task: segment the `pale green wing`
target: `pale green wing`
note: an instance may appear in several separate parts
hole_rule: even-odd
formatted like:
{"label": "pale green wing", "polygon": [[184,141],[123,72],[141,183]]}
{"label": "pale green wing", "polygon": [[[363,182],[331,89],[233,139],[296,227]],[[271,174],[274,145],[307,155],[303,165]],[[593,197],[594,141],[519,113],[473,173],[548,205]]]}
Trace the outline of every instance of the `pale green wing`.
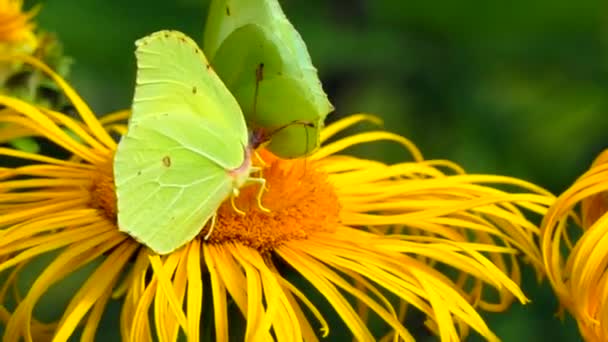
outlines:
{"label": "pale green wing", "polygon": [[138,72],[132,115],[127,133],[120,141],[114,159],[114,175],[117,195],[118,223],[119,229],[129,234],[156,252],[163,254],[171,252],[196,236],[221,204],[231,193],[234,183],[228,171],[240,167],[245,161],[245,151],[247,143],[247,133],[245,123],[237,103],[208,65],[204,56],[193,41],[181,33],[170,31],[161,31],[138,41],[136,54],[138,63]]}
{"label": "pale green wing", "polygon": [[[225,170],[212,160],[214,154],[207,150],[204,142],[195,147],[184,142],[173,132],[180,131],[198,130],[195,114],[150,116],[141,119],[135,124],[131,123],[127,135],[121,140],[114,162],[115,182],[117,193],[119,229],[127,233],[159,254],[169,253],[195,237],[201,231],[205,224],[232,190],[232,179]],[[203,129],[200,134],[202,142],[206,136]]]}
{"label": "pale green wing", "polygon": [[[203,53],[192,39],[180,32],[174,31],[159,31],[136,41],[137,77],[131,119],[136,121],[145,116],[169,113],[193,112],[208,123],[209,127],[221,133],[222,138],[232,142],[237,139],[242,146],[248,146],[248,134],[246,124],[238,104],[212,68]],[[242,159],[242,153],[233,154],[221,153],[226,168],[234,168],[239,166]]]}
{"label": "pale green wing", "polygon": [[[297,120],[314,124],[315,128],[298,125],[291,126],[272,138],[269,149],[282,157],[297,157],[311,152],[319,144],[319,132],[326,116],[333,108],[324,92],[303,40],[285,16],[277,0],[212,0],[205,32],[204,48],[218,74],[237,99],[251,127],[255,128],[259,127],[271,130]],[[261,64],[263,72],[261,81],[257,78]],[[259,89],[254,103],[255,87],[259,80]],[[284,98],[285,100],[269,104],[278,98]]]}

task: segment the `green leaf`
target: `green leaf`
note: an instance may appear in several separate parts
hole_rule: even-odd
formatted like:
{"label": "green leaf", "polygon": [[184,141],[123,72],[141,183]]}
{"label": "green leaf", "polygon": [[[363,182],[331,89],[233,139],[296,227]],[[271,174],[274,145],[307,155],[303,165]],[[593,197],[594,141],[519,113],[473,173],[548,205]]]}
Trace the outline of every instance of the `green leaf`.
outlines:
{"label": "green leaf", "polygon": [[319,134],[326,116],[334,109],[323,89],[304,42],[299,34],[288,20],[276,0],[218,0],[211,3],[204,38],[204,50],[216,72],[236,98],[243,111],[250,128],[254,130],[260,129],[270,133],[275,132],[268,146],[269,150],[282,157],[289,158],[299,157],[311,153],[319,144]]}
{"label": "green leaf", "polygon": [[16,149],[26,152],[33,153],[38,153],[40,150],[40,146],[36,141],[34,138],[28,137],[23,137],[21,138],[17,138],[10,141],[10,145]]}

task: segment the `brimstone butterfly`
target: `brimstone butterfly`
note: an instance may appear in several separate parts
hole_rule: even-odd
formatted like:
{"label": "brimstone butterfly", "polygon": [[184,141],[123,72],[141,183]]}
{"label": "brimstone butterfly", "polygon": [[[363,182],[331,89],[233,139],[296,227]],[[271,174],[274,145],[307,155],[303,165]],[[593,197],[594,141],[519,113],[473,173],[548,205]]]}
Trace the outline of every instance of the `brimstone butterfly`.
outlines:
{"label": "brimstone butterfly", "polygon": [[137,76],[132,112],[127,131],[119,143],[114,160],[114,174],[117,197],[118,221],[119,229],[127,233],[159,254],[169,253],[195,237],[215,214],[221,203],[229,197],[238,195],[238,189],[248,182],[261,182],[259,196],[263,188],[264,179],[250,177],[255,168],[251,166],[251,152],[245,120],[237,102],[212,69],[202,51],[188,36],[176,31],[160,31],[136,41]]}
{"label": "brimstone butterfly", "polygon": [[315,68],[312,63],[305,44],[301,37],[286,17],[277,0],[212,0],[204,34],[204,50],[220,78],[238,101],[250,127],[264,129],[270,131],[296,121],[313,123],[309,126],[292,125],[274,135],[267,148],[274,153],[285,158],[299,157],[312,152],[319,144],[319,134],[326,116],[333,108],[322,88]]}

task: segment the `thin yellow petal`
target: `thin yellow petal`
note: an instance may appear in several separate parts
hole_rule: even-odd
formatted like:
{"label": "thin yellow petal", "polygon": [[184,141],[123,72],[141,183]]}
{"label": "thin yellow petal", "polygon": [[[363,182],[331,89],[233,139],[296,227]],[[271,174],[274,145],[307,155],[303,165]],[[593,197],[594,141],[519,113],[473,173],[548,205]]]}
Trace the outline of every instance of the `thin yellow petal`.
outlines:
{"label": "thin yellow petal", "polygon": [[423,158],[421,153],[412,142],[398,135],[382,131],[376,131],[374,132],[369,132],[357,134],[348,137],[321,147],[311,158],[315,160],[321,159],[355,145],[369,142],[373,142],[383,140],[393,141],[402,145],[412,154],[412,158],[417,161],[422,161]]}
{"label": "thin yellow petal", "polygon": [[225,286],[220,277],[220,268],[216,261],[216,257],[212,246],[203,245],[203,251],[204,259],[208,267],[211,283],[214,313],[215,327],[216,341],[221,342],[228,340],[228,319],[227,314],[226,291]]}
{"label": "thin yellow petal", "polygon": [[35,58],[25,55],[14,55],[12,56],[0,56],[0,59],[5,60],[11,60],[18,59],[30,64],[43,72],[48,76],[56,83],[66,96],[72,103],[83,120],[91,130],[95,137],[106,146],[112,150],[116,149],[116,143],[106,132],[101,124],[83,99],[78,94],[64,79],[43,63]]}
{"label": "thin yellow petal", "polygon": [[50,157],[38,154],[32,153],[6,148],[0,147],[0,155],[7,156],[35,161],[41,162],[41,163],[58,165],[67,167],[71,169],[94,169],[94,166],[91,165],[66,161]]}
{"label": "thin yellow petal", "polygon": [[116,281],[124,266],[138,246],[133,243],[127,243],[119,246],[111,253],[106,258],[102,264],[98,267],[94,273],[90,275],[85,283],[81,288],[74,296],[66,309],[63,316],[60,321],[58,330],[53,341],[59,342],[68,340],[84,316],[91,308],[97,300],[105,295],[109,297],[111,293],[111,288]]}
{"label": "thin yellow petal", "polygon": [[354,114],[347,117],[337,121],[325,127],[321,132],[320,136],[320,140],[322,143],[336,134],[358,123],[367,121],[372,123],[376,125],[381,125],[383,124],[382,120],[378,117],[373,115],[367,114]]}
{"label": "thin yellow petal", "polygon": [[176,318],[180,326],[186,331],[187,329],[187,320],[175,293],[170,281],[170,276],[166,273],[162,263],[158,255],[150,255],[150,263],[158,280],[158,283],[166,298],[172,311]]}
{"label": "thin yellow petal", "polygon": [[290,264],[317,289],[322,293],[352,332],[355,338],[360,341],[370,341],[374,339],[364,322],[360,318],[339,291],[325,278],[317,273],[318,271],[317,267],[311,268],[310,266],[315,264],[309,260],[303,259],[303,256],[287,248],[278,248],[277,253]]}
{"label": "thin yellow petal", "polygon": [[79,143],[62,130],[49,118],[45,115],[37,108],[23,101],[2,95],[0,95],[0,104],[7,106],[26,116],[28,118],[13,116],[8,116],[0,117],[0,122],[5,122],[25,126],[39,133],[43,134],[58,145],[92,163],[100,163],[104,161],[104,158],[83,145]]}
{"label": "thin yellow petal", "polygon": [[200,331],[201,313],[203,302],[203,286],[200,263],[200,251],[201,247],[198,239],[194,239],[189,247],[187,261],[188,288],[187,289],[187,303],[188,335],[192,341],[200,341]]}

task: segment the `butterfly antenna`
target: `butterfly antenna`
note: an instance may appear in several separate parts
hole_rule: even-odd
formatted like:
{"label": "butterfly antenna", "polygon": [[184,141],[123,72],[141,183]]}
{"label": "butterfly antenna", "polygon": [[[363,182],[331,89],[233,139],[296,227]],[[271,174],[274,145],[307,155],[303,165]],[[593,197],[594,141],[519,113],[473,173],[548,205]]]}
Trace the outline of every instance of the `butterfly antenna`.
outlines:
{"label": "butterfly antenna", "polygon": [[304,172],[302,176],[302,180],[304,178],[307,166],[309,139],[309,133],[307,128],[315,128],[314,123],[307,121],[299,120],[295,120],[287,124],[279,127],[272,131],[268,136],[271,136],[279,132],[284,129],[289,127],[293,125],[302,125],[304,130],[305,136],[305,144],[304,165]]}
{"label": "butterfly antenna", "polygon": [[301,125],[307,127],[313,128],[315,127],[314,123],[313,123],[309,121],[299,120],[295,120],[289,123],[278,127],[273,130],[270,133],[266,134],[270,137],[271,137],[284,129],[285,129],[293,125]]}

